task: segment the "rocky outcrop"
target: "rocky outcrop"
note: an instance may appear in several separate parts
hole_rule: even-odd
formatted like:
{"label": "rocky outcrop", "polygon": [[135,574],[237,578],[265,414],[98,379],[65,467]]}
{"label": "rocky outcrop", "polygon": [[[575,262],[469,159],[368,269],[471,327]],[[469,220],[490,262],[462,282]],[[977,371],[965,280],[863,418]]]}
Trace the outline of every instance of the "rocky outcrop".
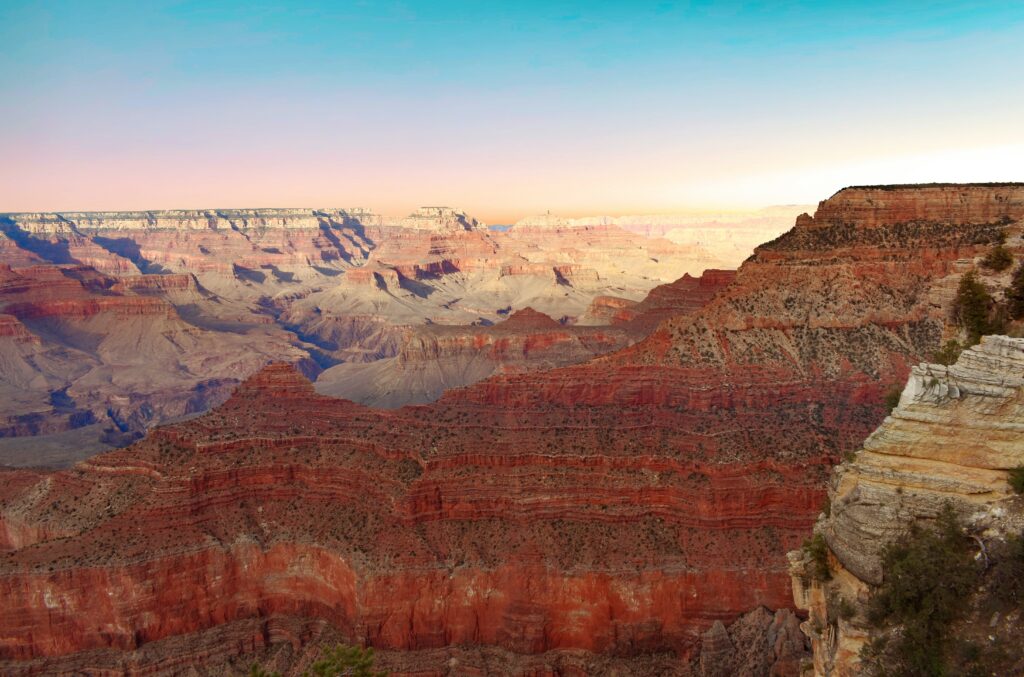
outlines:
{"label": "rocky outcrop", "polygon": [[1024,187],[1020,183],[960,184],[934,184],[854,187],[844,189],[820,205],[812,223],[818,227],[835,227],[852,224],[868,229],[905,224],[930,224],[934,226],[955,226],[968,224],[1001,223],[1019,220],[1024,207]]}
{"label": "rocky outcrop", "polygon": [[[797,604],[811,613],[804,627],[813,642],[815,675],[858,675],[859,653],[869,635],[863,611],[873,589],[888,574],[881,567],[882,549],[916,522],[932,521],[947,502],[970,521],[998,521],[1007,514],[1004,506],[1013,494],[1007,482],[1007,472],[1024,464],[1024,340],[986,335],[980,344],[964,352],[952,367],[924,363],[914,367],[896,409],[865,442],[862,449],[833,471],[829,486],[830,508],[814,529],[825,540],[831,580],[820,580],[806,552],[791,552],[794,594]],[[838,619],[834,608],[843,599],[855,609]]]}
{"label": "rocky outcrop", "polygon": [[[675,282],[657,287],[641,302],[620,304],[624,299],[604,297],[590,308],[618,308],[614,315],[601,318],[601,311],[588,312],[585,324],[564,324],[529,307],[515,312],[499,324],[462,327],[430,325],[408,329],[394,357],[372,361],[351,361],[327,369],[318,376],[317,389],[321,393],[353,400],[367,405],[391,408],[434,401],[448,390],[466,386],[496,374],[514,374],[576,364],[634,343],[651,333],[660,322],[670,317],[691,315],[707,304],[735,278],[735,271],[708,270],[699,279],[687,275]],[[605,319],[596,326],[589,323],[599,319]]]}
{"label": "rocky outcrop", "polygon": [[700,657],[695,674],[701,677],[731,677],[737,675],[751,675],[780,676],[800,674],[801,662],[806,657],[805,640],[800,631],[798,618],[789,609],[780,609],[773,614],[760,607],[737,619],[728,629],[721,621],[717,621],[702,636]]}
{"label": "rocky outcrop", "polygon": [[[284,365],[266,368],[212,414],[193,422],[159,429],[131,449],[102,456],[36,484],[13,482],[3,487],[1,512],[16,534],[0,575],[4,598],[12,601],[0,631],[4,670],[84,649],[132,649],[171,635],[189,634],[260,615],[319,618],[386,651],[419,651],[464,645],[491,645],[524,657],[567,651],[628,656],[670,652],[678,659],[696,656],[702,615],[722,618],[722,602],[738,607],[781,604],[762,574],[744,575],[745,586],[730,584],[739,572],[713,571],[697,563],[722,553],[699,549],[700,525],[719,510],[708,504],[703,518],[681,509],[709,485],[729,494],[729,469],[677,470],[666,459],[590,452],[582,456],[509,447],[503,435],[467,454],[437,438],[441,430],[475,430],[474,423],[415,409],[391,417],[341,401],[316,396],[308,382]],[[442,671],[450,655],[443,650],[418,667],[432,674]],[[672,542],[693,527],[687,547]],[[679,477],[670,483],[656,478],[666,472]],[[640,496],[662,496],[648,505]],[[773,642],[767,660],[777,661]],[[405,441],[387,441],[397,432]]]}

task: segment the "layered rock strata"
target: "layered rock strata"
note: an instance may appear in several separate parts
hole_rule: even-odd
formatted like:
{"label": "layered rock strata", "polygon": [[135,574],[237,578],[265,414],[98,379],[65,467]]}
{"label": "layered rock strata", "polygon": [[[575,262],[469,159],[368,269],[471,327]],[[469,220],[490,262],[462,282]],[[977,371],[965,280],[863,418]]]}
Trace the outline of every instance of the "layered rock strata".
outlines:
{"label": "layered rock strata", "polygon": [[[0,620],[0,653],[4,672],[39,672],[56,662],[122,671],[129,655],[134,669],[166,673],[183,641],[199,670],[212,640],[240,627],[225,651],[244,660],[261,646],[286,644],[299,653],[321,640],[312,630],[292,636],[262,631],[272,623],[325,625],[347,640],[372,644],[398,674],[447,675],[468,652],[501,660],[473,659],[483,674],[554,674],[575,656],[589,673],[610,663],[678,674],[753,665],[790,675],[802,649],[783,613],[793,603],[785,551],[798,547],[820,511],[831,466],[856,447],[884,419],[883,393],[940,344],[949,320],[949,288],[1004,233],[1019,256],[1020,185],[992,197],[986,188],[956,186],[950,204],[993,199],[1002,207],[980,210],[985,221],[962,223],[938,210],[918,224],[878,217],[861,228],[854,209],[818,208],[832,217],[802,219],[791,232],[759,249],[724,290],[691,316],[666,319],[644,342],[583,364],[548,371],[503,375],[448,393],[432,405],[381,411],[318,395],[290,366],[271,366],[246,382],[223,406],[200,418],[156,430],[128,449],[98,456],[64,473],[15,476],[0,485],[0,509],[9,551],[0,561],[0,589],[9,609]],[[767,633],[750,654],[735,624],[762,605],[772,611],[749,625]],[[875,189],[850,189],[833,197],[852,205],[875,199]]]}
{"label": "layered rock strata", "polygon": [[[580,314],[596,294],[615,293],[638,299],[671,273],[703,268],[697,249],[645,238],[613,227],[585,236],[551,230],[529,239],[492,231],[460,210],[432,206],[396,220],[361,209],[278,209],[36,214],[0,215],[0,293],[0,307],[29,325],[41,346],[30,356],[24,343],[10,351],[12,364],[0,365],[0,388],[13,391],[0,412],[0,463],[52,462],[52,453],[34,460],[23,438],[76,433],[75,445],[91,452],[124,442],[154,424],[203,409],[222,400],[230,388],[268,358],[304,361],[308,375],[339,364],[353,367],[394,357],[421,329],[428,338],[435,325],[470,327],[502,321],[510,312],[534,305],[560,319]],[[600,339],[581,349],[578,341],[561,341],[566,351],[527,352],[512,360],[483,355],[473,361],[492,368],[451,369],[428,378],[417,401],[435,398],[443,388],[468,384],[511,362],[539,367],[572,363],[626,343]],[[197,351],[212,359],[208,338],[221,340],[235,367],[206,375],[164,349]],[[361,398],[369,402],[390,398],[383,386]],[[151,384],[145,370],[160,364],[160,377]],[[71,442],[54,437],[40,443],[40,448]],[[256,362],[234,358],[234,354],[256,353]],[[137,359],[156,350],[160,358]]]}
{"label": "layered rock strata", "polygon": [[395,357],[366,362],[353,361],[329,368],[317,377],[318,392],[374,406],[393,407],[431,402],[450,389],[466,386],[498,373],[507,374],[541,370],[583,362],[592,357],[630,345],[650,334],[665,318],[694,314],[735,279],[735,271],[709,270],[697,278],[686,275],[678,281],[655,287],[643,301],[636,303],[614,297],[600,297],[591,308],[618,308],[614,314],[600,318],[601,311],[588,312],[588,321],[605,320],[601,325],[559,323],[552,318],[529,308],[514,312],[505,320],[492,326],[459,327],[432,325],[407,329]]}

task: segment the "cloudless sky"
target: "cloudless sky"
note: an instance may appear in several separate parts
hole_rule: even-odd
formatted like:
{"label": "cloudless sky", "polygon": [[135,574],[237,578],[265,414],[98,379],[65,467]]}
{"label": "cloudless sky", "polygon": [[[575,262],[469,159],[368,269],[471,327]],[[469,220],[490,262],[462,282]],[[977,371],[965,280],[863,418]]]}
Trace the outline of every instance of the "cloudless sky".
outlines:
{"label": "cloudless sky", "polygon": [[490,222],[506,222],[544,209],[568,215],[665,212],[815,202],[847,184],[928,181],[1024,180],[1024,2],[599,2],[144,2],[0,0],[0,211],[293,206],[364,206],[399,215],[421,204],[455,204]]}

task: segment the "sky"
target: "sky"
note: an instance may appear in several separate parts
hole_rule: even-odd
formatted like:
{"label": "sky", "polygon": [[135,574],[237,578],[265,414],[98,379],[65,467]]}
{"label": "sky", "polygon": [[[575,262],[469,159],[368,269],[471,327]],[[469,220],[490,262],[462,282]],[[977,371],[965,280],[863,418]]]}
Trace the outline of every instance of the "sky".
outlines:
{"label": "sky", "polygon": [[546,211],[572,216],[747,209],[774,204],[815,203],[846,185],[911,182],[1024,180],[1024,2],[642,2],[489,2],[144,2],[0,0],[0,212],[240,207],[365,207],[398,216],[420,205],[455,205],[492,224]]}

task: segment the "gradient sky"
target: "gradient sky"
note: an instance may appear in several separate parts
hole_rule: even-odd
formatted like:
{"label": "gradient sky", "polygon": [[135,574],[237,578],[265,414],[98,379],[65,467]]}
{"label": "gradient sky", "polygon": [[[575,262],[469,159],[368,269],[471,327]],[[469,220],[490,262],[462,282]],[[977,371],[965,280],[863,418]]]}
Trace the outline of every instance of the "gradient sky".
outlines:
{"label": "gradient sky", "polygon": [[544,209],[568,215],[666,212],[814,202],[849,184],[930,181],[1024,180],[1024,2],[585,2],[64,2],[0,0],[0,211],[293,206],[364,206],[399,215],[422,203],[458,205],[489,222],[506,222]]}

